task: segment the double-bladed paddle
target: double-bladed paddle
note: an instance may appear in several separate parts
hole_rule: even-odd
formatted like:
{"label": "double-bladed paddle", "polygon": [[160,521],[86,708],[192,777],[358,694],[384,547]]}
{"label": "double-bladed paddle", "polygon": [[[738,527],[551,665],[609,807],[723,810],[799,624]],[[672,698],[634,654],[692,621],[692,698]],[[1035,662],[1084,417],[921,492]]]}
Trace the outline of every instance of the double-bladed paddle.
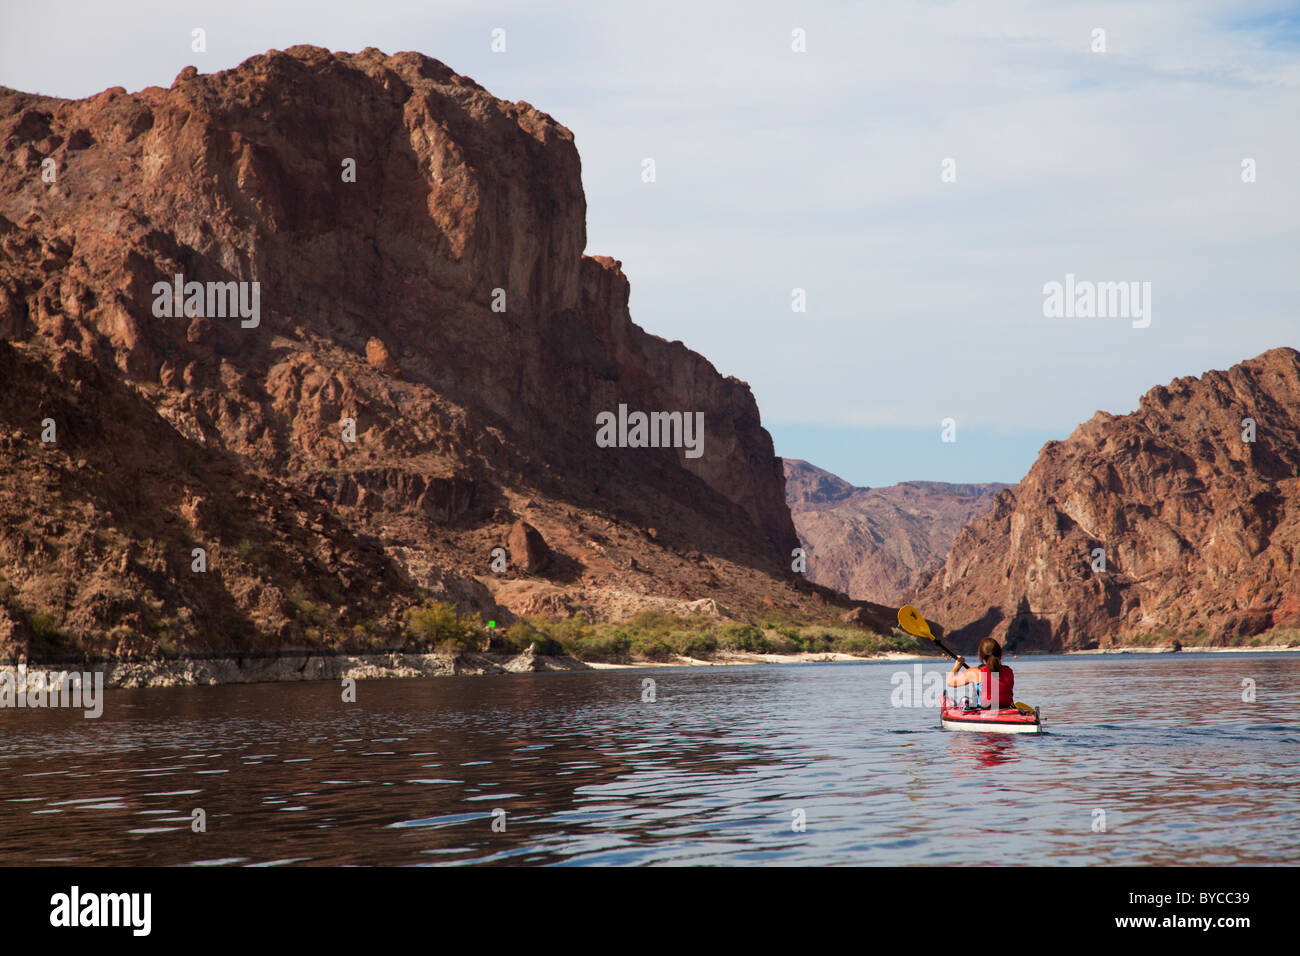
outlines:
{"label": "double-bladed paddle", "polygon": [[[912,605],[905,605],[897,611],[899,624],[907,633],[930,640],[944,653],[955,660],[959,657],[937,638],[932,633],[927,622]],[[1034,712],[1035,708],[1022,702],[1016,701],[1013,707],[1025,712]],[[970,666],[963,661],[960,668],[965,668]]]}

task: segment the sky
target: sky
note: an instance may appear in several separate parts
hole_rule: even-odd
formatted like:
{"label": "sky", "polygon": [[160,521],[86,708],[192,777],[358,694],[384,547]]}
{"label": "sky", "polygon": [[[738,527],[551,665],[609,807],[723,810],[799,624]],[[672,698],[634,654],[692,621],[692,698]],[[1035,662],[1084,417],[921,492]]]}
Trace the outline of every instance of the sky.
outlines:
{"label": "sky", "polygon": [[[0,0],[0,85],[75,98],[113,87],[167,86],[187,64],[211,73],[273,48],[309,42],[336,50],[418,50],[471,77],[500,98],[530,102],[572,130],[582,158],[590,253],[617,257],[630,280],[632,318],[649,332],[685,343],[751,386],[779,455],[811,461],[861,486],[908,480],[1018,482],[1048,439],[1062,439],[1096,412],[1129,413],[1148,388],[1300,342],[1300,5],[1264,2],[880,2],[461,2],[167,2],[74,0],[51,7]],[[1045,285],[1081,282],[1135,282],[1149,290],[1149,317],[1045,315]],[[195,27],[206,30],[206,52],[190,50]],[[655,160],[655,180],[642,180],[646,158]],[[505,52],[491,49],[497,29],[504,30]]]}

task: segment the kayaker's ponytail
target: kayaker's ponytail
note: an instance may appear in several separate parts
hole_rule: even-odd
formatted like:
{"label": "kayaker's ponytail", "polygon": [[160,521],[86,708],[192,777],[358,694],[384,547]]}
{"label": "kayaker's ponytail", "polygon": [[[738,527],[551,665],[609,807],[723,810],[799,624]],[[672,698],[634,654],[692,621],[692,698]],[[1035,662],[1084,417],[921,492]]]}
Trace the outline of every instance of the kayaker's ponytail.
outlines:
{"label": "kayaker's ponytail", "polygon": [[1001,670],[1001,664],[1002,646],[993,638],[983,638],[978,646],[977,652],[980,660],[992,672],[997,672]]}

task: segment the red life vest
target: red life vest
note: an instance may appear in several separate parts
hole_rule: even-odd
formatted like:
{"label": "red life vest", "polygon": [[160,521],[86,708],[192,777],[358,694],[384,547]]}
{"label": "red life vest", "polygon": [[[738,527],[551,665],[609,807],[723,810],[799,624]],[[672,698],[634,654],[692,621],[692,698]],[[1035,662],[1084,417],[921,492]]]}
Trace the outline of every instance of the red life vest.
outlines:
{"label": "red life vest", "polygon": [[997,679],[995,685],[991,687],[991,675],[987,665],[979,666],[980,678],[980,702],[982,707],[989,707],[995,704],[998,709],[1010,708],[1014,706],[1013,690],[1014,686],[1014,676],[1011,668],[1003,664],[997,672]]}

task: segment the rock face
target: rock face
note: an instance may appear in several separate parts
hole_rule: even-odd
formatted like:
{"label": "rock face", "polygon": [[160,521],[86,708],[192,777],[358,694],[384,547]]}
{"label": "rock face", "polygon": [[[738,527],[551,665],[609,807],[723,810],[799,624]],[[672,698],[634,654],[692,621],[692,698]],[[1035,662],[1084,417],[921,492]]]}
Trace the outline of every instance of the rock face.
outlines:
{"label": "rock face", "polygon": [[[924,613],[941,621],[956,642],[967,648],[986,634],[1007,641],[1012,649],[1077,649],[1098,647],[1153,633],[1175,638],[1200,632],[1217,641],[1300,622],[1300,352],[1281,347],[1230,368],[1151,389],[1132,415],[1098,413],[1063,442],[1048,442],[1024,481],[998,495],[993,510],[957,535],[944,565],[923,577],[911,599]],[[1248,436],[1245,418],[1255,422],[1254,442]]]}
{"label": "rock face", "polygon": [[[494,612],[545,598],[518,586],[519,569],[492,576],[489,553],[524,516],[551,547],[547,587],[581,588],[581,598],[556,597],[550,604],[600,613],[606,592],[635,592],[692,601],[725,592],[729,606],[795,605],[813,598],[790,582],[787,557],[797,541],[785,501],[781,469],[747,384],[720,376],[704,357],[634,326],[628,312],[628,283],[615,259],[587,256],[579,157],[570,131],[527,103],[505,103],[437,61],[415,53],[338,54],[297,46],[209,76],[187,67],[171,85],[71,101],[0,90],[0,623],[8,654],[131,654],[390,645],[404,607],[432,595]],[[596,416],[619,408],[704,414],[703,456],[687,457],[681,447],[597,447]],[[207,571],[194,570],[194,548],[205,549]],[[47,420],[58,437],[41,441]]]}
{"label": "rock face", "polygon": [[544,570],[549,566],[551,558],[550,550],[541,534],[533,527],[521,519],[512,526],[507,542],[508,552],[512,559],[530,573]]}
{"label": "rock face", "polygon": [[899,605],[924,568],[943,560],[959,529],[991,509],[997,492],[1010,486],[1003,484],[956,484],[916,481],[880,488],[857,487],[805,461],[785,459],[786,495],[796,529],[808,557],[809,579],[860,600]]}
{"label": "rock face", "polygon": [[367,361],[375,368],[389,375],[395,376],[400,373],[400,367],[385,344],[379,338],[371,337],[367,343],[365,352]]}

